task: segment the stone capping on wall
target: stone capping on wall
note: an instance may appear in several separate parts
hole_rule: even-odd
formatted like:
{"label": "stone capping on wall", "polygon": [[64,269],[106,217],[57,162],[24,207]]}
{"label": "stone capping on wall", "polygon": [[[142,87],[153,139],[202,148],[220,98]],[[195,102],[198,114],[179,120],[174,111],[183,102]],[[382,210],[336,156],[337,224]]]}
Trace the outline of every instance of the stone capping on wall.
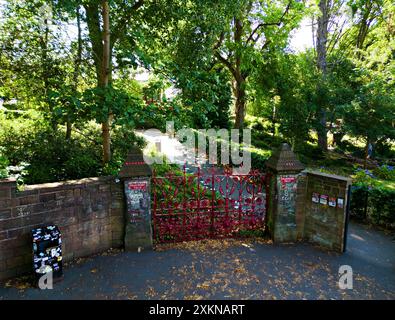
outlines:
{"label": "stone capping on wall", "polygon": [[330,178],[338,180],[348,182],[346,183],[350,184],[352,183],[352,179],[348,177],[332,174],[325,173],[317,170],[306,169],[306,170],[302,171],[305,172],[307,174],[316,175],[328,178]]}
{"label": "stone capping on wall", "polygon": [[[68,187],[72,188],[76,186],[77,185],[86,185],[86,184],[102,182],[107,181],[114,180],[114,177],[110,176],[104,176],[100,177],[95,177],[85,178],[77,180],[69,180],[58,182],[45,183],[41,184],[27,185],[20,192],[33,190],[38,189],[53,189],[58,188],[67,189]],[[2,183],[2,180],[0,180],[0,183]]]}
{"label": "stone capping on wall", "polygon": [[15,179],[0,179],[0,281],[19,275],[30,272],[32,267],[32,242],[30,233],[31,229],[50,224],[57,224],[62,232],[63,248],[63,256],[65,261],[102,252],[108,249],[123,246],[124,238],[124,209],[125,203],[122,183],[112,176],[104,176],[69,181],[30,185],[25,186],[24,190],[18,191]]}
{"label": "stone capping on wall", "polygon": [[3,179],[0,179],[0,183],[3,184],[12,183],[16,182],[16,179],[14,178],[7,178]]}

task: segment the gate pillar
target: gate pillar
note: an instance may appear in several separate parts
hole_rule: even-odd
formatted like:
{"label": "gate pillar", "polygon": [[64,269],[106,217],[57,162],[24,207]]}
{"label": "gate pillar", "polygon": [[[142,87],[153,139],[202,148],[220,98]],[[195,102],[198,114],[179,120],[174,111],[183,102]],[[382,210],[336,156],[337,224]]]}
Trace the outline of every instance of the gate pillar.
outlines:
{"label": "gate pillar", "polygon": [[124,185],[124,191],[126,203],[125,222],[125,233],[124,242],[125,250],[130,251],[138,251],[146,249],[152,249],[153,245],[151,218],[151,202],[150,195],[152,170],[144,161],[141,150],[134,148],[129,153],[126,162],[118,174]]}
{"label": "gate pillar", "polygon": [[272,155],[267,161],[266,164],[269,179],[268,184],[268,193],[269,191],[267,214],[267,224],[268,230],[274,242],[293,242],[297,240],[298,234],[296,211],[296,199],[300,172],[306,168],[303,165],[298,159],[287,143],[283,143]]}

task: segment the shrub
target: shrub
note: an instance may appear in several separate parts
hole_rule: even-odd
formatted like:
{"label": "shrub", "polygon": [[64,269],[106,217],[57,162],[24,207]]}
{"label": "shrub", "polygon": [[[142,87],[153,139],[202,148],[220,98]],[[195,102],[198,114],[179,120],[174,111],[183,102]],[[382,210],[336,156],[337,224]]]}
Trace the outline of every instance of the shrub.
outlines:
{"label": "shrub", "polygon": [[359,220],[363,220],[367,219],[367,204],[369,192],[369,187],[365,185],[353,185],[351,190],[350,209],[350,213],[351,215]]}
{"label": "shrub", "polygon": [[265,129],[262,123],[258,122],[254,122],[253,124],[252,122],[251,128],[252,130],[261,131],[265,130]]}
{"label": "shrub", "polygon": [[29,164],[26,169],[27,173],[23,181],[28,184],[49,182],[83,178],[104,175],[116,175],[122,166],[131,147],[136,146],[142,148],[144,143],[142,138],[138,138],[130,128],[124,127],[115,127],[112,131],[112,158],[110,163],[103,168],[102,163],[102,148],[100,138],[96,140],[91,137],[100,137],[99,131],[97,127],[90,127],[83,128],[68,141],[65,137],[64,132],[60,130],[55,132],[50,128],[35,135],[34,142],[30,147],[31,157],[27,160]]}
{"label": "shrub", "polygon": [[362,183],[353,186],[352,189],[350,205],[350,212],[352,216],[361,220],[365,220],[374,224],[390,228],[395,228],[395,190],[381,187],[371,187]]}
{"label": "shrub", "polygon": [[343,140],[337,143],[335,150],[340,153],[344,153],[345,152],[350,153],[356,156],[358,155],[362,157],[363,159],[364,153],[364,149],[356,146],[351,142],[345,139],[343,139]]}
{"label": "shrub", "polygon": [[270,157],[271,153],[271,151],[265,151],[257,149],[250,149],[251,155],[251,161],[252,169],[257,169],[261,171],[261,172],[265,172],[266,168],[266,162],[269,157]]}
{"label": "shrub", "polygon": [[378,141],[375,146],[374,150],[374,154],[375,158],[380,158],[378,157],[389,159],[394,159],[395,157],[395,151],[391,143],[390,142],[386,142]]}
{"label": "shrub", "polygon": [[353,177],[353,181],[355,185],[371,187],[377,186],[378,184],[376,178],[370,170],[365,169],[365,170],[359,168],[355,171],[355,175]]}
{"label": "shrub", "polygon": [[45,129],[45,124],[41,119],[41,115],[36,112],[30,111],[22,114],[4,114],[0,113],[0,145],[2,148],[2,154],[7,157],[10,165],[17,165],[21,162],[25,161],[30,158],[32,155],[30,146],[34,143],[33,140],[37,133]]}
{"label": "shrub", "polygon": [[299,143],[295,146],[294,151],[300,158],[302,162],[310,162],[311,160],[315,161],[317,160],[321,160],[325,159],[325,155],[319,147],[319,146],[314,145],[307,143]]}
{"label": "shrub", "polygon": [[101,150],[100,145],[96,145],[92,143],[84,143],[83,139],[74,139],[66,140],[63,132],[59,131],[55,132],[48,128],[47,130],[37,133],[34,138],[33,143],[30,147],[31,157],[26,161],[30,164],[26,167],[27,173],[24,178],[24,182],[29,184],[59,181],[70,179],[77,179],[86,177],[97,176],[101,169]]}
{"label": "shrub", "polygon": [[[270,134],[266,133],[268,132],[252,129],[252,134],[251,140],[252,138],[252,143],[255,147],[268,150],[272,150],[280,146],[282,142],[284,142],[282,138],[276,136],[274,137]],[[259,126],[259,124],[256,125]]]}
{"label": "shrub", "polygon": [[0,179],[3,179],[8,177],[8,171],[7,166],[8,168],[9,163],[8,159],[4,156],[0,154]]}
{"label": "shrub", "polygon": [[385,180],[395,180],[395,170],[393,166],[385,165],[383,165],[378,167],[372,172],[379,178]]}
{"label": "shrub", "polygon": [[369,191],[368,202],[369,214],[369,218],[374,224],[381,225],[387,227],[395,227],[395,190],[390,189],[386,188],[373,188]]}
{"label": "shrub", "polygon": [[0,178],[8,176],[10,172],[5,169],[11,164],[15,169],[11,173],[17,177],[20,183],[32,184],[83,178],[88,177],[111,174],[117,174],[122,165],[131,146],[143,147],[143,139],[136,137],[131,127],[126,124],[122,126],[114,126],[111,133],[112,143],[112,162],[103,169],[102,164],[101,127],[92,121],[84,124],[76,123],[73,127],[71,140],[66,139],[64,129],[60,125],[56,131],[43,120],[42,114],[30,111],[22,114],[12,115],[0,113],[0,157]]}

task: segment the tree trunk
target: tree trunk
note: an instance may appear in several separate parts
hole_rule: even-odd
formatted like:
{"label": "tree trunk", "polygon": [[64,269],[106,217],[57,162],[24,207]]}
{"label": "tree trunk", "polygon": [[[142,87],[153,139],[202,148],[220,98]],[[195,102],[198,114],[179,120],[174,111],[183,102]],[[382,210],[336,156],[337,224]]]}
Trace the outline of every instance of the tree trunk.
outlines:
{"label": "tree trunk", "polygon": [[[317,54],[317,67],[320,71],[322,75],[322,81],[325,81],[326,77],[327,69],[327,48],[328,26],[329,15],[328,8],[328,0],[320,0],[319,7],[322,15],[318,18],[317,25],[318,25],[317,32],[317,40],[316,44]],[[321,150],[326,151],[328,146],[327,143],[326,110],[326,106],[320,105],[322,106],[318,106],[317,114],[319,118],[319,122],[317,130],[318,138],[318,144]]]}
{"label": "tree trunk", "polygon": [[273,105],[272,117],[271,121],[272,119],[272,136],[274,137],[276,134],[276,117],[277,109],[275,105]]}
{"label": "tree trunk", "polygon": [[245,80],[240,78],[238,82],[236,79],[235,87],[235,91],[234,89],[236,99],[235,106],[235,128],[238,129],[242,129],[244,126],[244,121],[246,110],[246,99],[245,84]]}
{"label": "tree trunk", "polygon": [[[246,89],[245,91],[246,83],[246,77],[242,75],[241,68],[241,58],[239,50],[236,50],[235,55],[235,69],[234,73],[235,79],[235,85],[234,92],[236,100],[235,103],[235,123],[234,127],[237,129],[243,129],[246,110],[245,111],[246,103]],[[238,18],[234,18],[235,26],[234,40],[237,45],[241,47],[242,43],[243,25],[241,20]]]}
{"label": "tree trunk", "polygon": [[328,24],[329,16],[328,9],[328,5],[327,0],[320,0],[319,5],[320,10],[321,14],[317,22],[318,27],[317,30],[317,44],[316,42],[317,50],[317,66],[320,71],[324,74],[326,73],[327,65],[327,50]]}
{"label": "tree trunk", "polygon": [[321,150],[323,151],[327,151],[328,147],[328,143],[327,134],[328,131],[326,127],[326,119],[327,121],[326,110],[322,107],[321,107],[318,112],[320,119],[319,123],[319,127],[317,131],[318,139],[318,144]]}
{"label": "tree trunk", "polygon": [[71,139],[72,127],[72,123],[69,116],[68,119],[66,123],[66,140],[70,140]]}
{"label": "tree trunk", "polygon": [[43,91],[44,99],[48,107],[50,114],[50,120],[53,131],[57,131],[57,122],[54,116],[53,111],[53,106],[49,98],[48,93],[50,89],[49,72],[49,68],[50,64],[48,55],[49,47],[48,49],[49,35],[49,23],[47,18],[44,18],[44,33],[40,40],[41,52],[41,59],[42,70],[43,87],[44,85]]}
{"label": "tree trunk", "polygon": [[[89,3],[84,5],[86,13],[86,20],[89,32],[89,36],[92,48],[97,80],[99,88],[105,88],[108,86],[110,79],[110,53],[111,49],[110,38],[110,32],[109,9],[108,1],[104,0],[101,3],[101,15],[100,17],[99,6],[94,3]],[[102,136],[103,158],[103,164],[107,163],[111,160],[110,129],[111,124],[110,117],[111,111],[108,109],[107,117],[102,124]],[[103,21],[103,28],[101,28],[101,21]]]}
{"label": "tree trunk", "polygon": [[98,86],[102,85],[101,84],[101,77],[103,53],[102,32],[100,25],[100,19],[99,9],[97,4],[86,4],[84,6],[86,13],[86,23],[87,23],[92,50],[92,55],[94,62],[96,74],[97,82]]}
{"label": "tree trunk", "polygon": [[[78,88],[78,77],[80,73],[80,66],[82,59],[82,42],[81,21],[80,6],[78,5],[76,9],[77,25],[78,34],[77,47],[77,53],[75,59],[74,65],[73,84],[73,90],[76,95]],[[69,140],[71,139],[72,127],[72,122],[70,114],[69,114],[67,119],[66,126],[66,139]],[[73,111],[69,110],[69,113]]]}
{"label": "tree trunk", "polygon": [[[365,150],[364,165],[364,169],[368,168],[367,167],[367,163],[371,156],[371,154],[373,151],[373,145],[374,145],[376,140],[369,139],[369,137],[366,137],[366,143]],[[370,145],[372,145],[372,150],[369,150]]]}
{"label": "tree trunk", "polygon": [[[101,87],[105,88],[108,87],[109,80],[110,66],[110,29],[109,12],[109,8],[108,1],[104,0],[102,3],[103,32],[103,54],[101,74]],[[105,120],[102,124],[102,130],[103,152],[103,163],[105,164],[109,162],[111,158],[111,149],[110,126],[111,126],[110,119],[110,115],[111,111],[109,109]]]}

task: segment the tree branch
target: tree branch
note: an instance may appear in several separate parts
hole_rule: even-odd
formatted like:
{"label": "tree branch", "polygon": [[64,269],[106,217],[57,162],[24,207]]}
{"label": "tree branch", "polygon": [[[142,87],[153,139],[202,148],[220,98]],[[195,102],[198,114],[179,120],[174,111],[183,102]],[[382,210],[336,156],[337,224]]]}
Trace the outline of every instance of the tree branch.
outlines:
{"label": "tree branch", "polygon": [[237,79],[237,74],[235,69],[230,62],[225,58],[217,51],[215,51],[214,54],[217,59],[227,67],[232,74],[235,79]]}
{"label": "tree branch", "polygon": [[257,25],[248,38],[246,42],[246,46],[250,41],[254,40],[254,44],[259,38],[259,34],[258,37],[255,39],[253,39],[253,38],[256,32],[262,27],[270,26],[277,25],[275,26],[280,26],[283,21],[284,17],[286,16],[289,11],[291,4],[291,0],[287,5],[284,12],[283,13],[279,20],[280,21],[275,22],[265,23],[261,23]]}

